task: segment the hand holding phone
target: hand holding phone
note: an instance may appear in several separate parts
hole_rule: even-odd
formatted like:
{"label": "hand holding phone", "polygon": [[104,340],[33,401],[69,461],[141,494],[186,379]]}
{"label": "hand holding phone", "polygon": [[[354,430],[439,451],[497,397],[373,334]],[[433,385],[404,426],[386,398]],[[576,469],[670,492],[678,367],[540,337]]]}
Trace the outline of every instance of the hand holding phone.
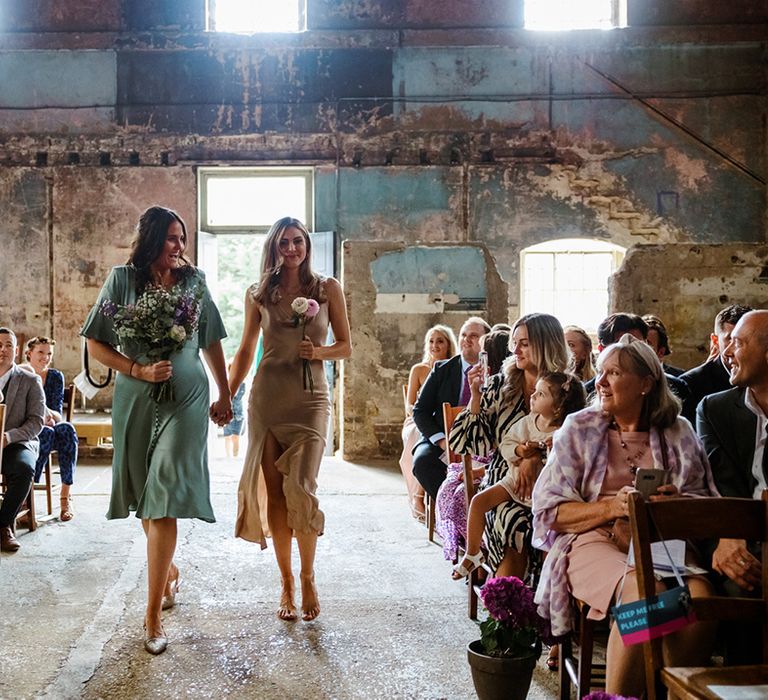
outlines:
{"label": "hand holding phone", "polygon": [[484,388],[488,386],[490,381],[490,376],[488,354],[486,351],[480,351],[479,356],[479,362],[482,368],[482,385]]}
{"label": "hand holding phone", "polygon": [[658,488],[667,482],[668,473],[664,470],[660,469],[646,468],[640,468],[636,470],[634,486],[641,494],[644,500],[648,500],[652,496],[656,494]]}

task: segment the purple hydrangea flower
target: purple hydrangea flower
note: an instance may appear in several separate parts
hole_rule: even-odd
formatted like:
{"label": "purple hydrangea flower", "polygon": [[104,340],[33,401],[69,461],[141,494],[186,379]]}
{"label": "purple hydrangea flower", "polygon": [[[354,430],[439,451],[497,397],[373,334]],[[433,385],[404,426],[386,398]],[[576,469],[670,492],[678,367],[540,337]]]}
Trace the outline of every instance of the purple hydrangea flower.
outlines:
{"label": "purple hydrangea flower", "polygon": [[500,622],[504,622],[513,627],[521,627],[538,626],[540,621],[533,598],[533,591],[529,588],[517,577],[498,577],[489,580],[482,588],[481,597],[491,617]]}
{"label": "purple hydrangea flower", "polygon": [[629,697],[617,695],[610,694],[603,691],[593,691],[588,695],[584,696],[583,700],[639,700],[635,697]]}

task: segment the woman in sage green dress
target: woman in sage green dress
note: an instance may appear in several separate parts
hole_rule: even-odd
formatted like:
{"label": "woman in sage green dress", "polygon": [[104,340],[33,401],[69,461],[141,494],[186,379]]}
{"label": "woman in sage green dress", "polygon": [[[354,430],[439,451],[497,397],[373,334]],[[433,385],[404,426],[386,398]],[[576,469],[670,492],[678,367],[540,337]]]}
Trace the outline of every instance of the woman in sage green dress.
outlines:
{"label": "woman in sage green dress", "polygon": [[[265,536],[271,535],[283,585],[277,617],[290,621],[297,619],[292,568],[292,536],[297,539],[301,565],[302,618],[309,622],[321,612],[314,580],[314,563],[317,538],[324,530],[324,517],[316,497],[317,477],[326,442],[330,405],[323,361],[344,359],[350,356],[350,333],[343,290],[336,279],[317,276],[310,267],[311,242],[304,224],[288,216],[273,224],[264,243],[261,280],[246,291],[244,333],[230,372],[230,391],[235,394],[251,366],[261,329],[264,333],[264,352],[249,394],[249,443],[239,488],[236,535],[266,547]],[[299,297],[316,302],[317,315],[298,327],[291,304]],[[329,323],[333,331],[334,343],[326,345]],[[305,376],[305,366],[311,374],[312,384]]]}
{"label": "woman in sage green dress", "polygon": [[[221,339],[226,336],[222,321],[206,287],[203,273],[183,258],[187,240],[185,224],[174,211],[154,205],[141,215],[128,264],[113,268],[81,331],[92,357],[117,372],[112,411],[113,446],[113,480],[108,519],[125,518],[132,510],[141,521],[147,537],[148,587],[144,647],[152,655],[164,651],[168,643],[161,621],[161,610],[173,607],[180,580],[178,568],[173,563],[177,531],[176,518],[195,518],[214,523],[214,516],[210,501],[207,459],[207,438],[209,407],[208,381],[199,356],[201,348],[218,387],[219,399],[210,406],[210,417],[221,426],[233,417]],[[147,288],[155,286],[177,291],[196,290],[200,295],[198,328],[169,360],[151,362],[134,340],[119,338],[112,320],[101,307],[107,301],[119,306],[134,304]],[[152,397],[156,383],[172,379],[174,398],[159,403]]]}

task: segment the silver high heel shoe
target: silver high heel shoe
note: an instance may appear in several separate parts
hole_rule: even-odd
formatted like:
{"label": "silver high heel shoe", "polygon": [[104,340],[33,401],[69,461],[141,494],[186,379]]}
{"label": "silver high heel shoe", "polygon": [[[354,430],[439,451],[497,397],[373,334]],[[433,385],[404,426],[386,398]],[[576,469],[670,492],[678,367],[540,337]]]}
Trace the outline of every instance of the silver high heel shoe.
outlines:
{"label": "silver high heel shoe", "polygon": [[175,606],[176,595],[178,594],[181,587],[182,580],[181,580],[180,573],[170,584],[170,594],[162,597],[161,609],[164,611],[171,609]]}
{"label": "silver high heel shoe", "polygon": [[161,636],[153,637],[149,637],[145,625],[144,630],[145,637],[144,640],[144,647],[147,652],[153,655],[158,655],[163,653],[167,649],[168,643],[168,639],[163,631]]}

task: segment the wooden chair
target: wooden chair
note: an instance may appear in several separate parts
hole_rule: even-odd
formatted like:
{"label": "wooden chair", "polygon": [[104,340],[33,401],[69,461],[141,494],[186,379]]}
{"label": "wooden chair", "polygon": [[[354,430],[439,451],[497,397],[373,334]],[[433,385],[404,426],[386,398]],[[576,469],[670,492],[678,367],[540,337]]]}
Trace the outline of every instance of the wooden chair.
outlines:
{"label": "wooden chair", "polygon": [[[31,487],[17,515],[13,527],[14,532],[18,526],[26,524],[29,531],[34,531],[37,527],[33,489],[32,491]],[[4,434],[6,405],[0,403],[0,435]],[[1,471],[2,463],[2,450],[0,450],[0,493],[5,493],[5,486]]]}
{"label": "wooden chair", "polygon": [[[49,516],[53,514],[53,500],[52,495],[54,490],[58,490],[60,485],[54,486],[52,483],[53,459],[54,450],[52,450],[44,467],[41,482],[33,484],[34,491],[46,491],[47,512]],[[74,384],[70,384],[64,389],[63,406],[63,412],[62,416],[66,422],[72,423],[76,396],[76,388]]]}
{"label": "wooden chair", "polygon": [[[475,493],[473,478],[472,455],[457,455],[448,448],[448,463],[462,462],[465,491],[465,502],[467,515],[471,500]],[[472,620],[477,620],[478,599],[480,587],[479,570],[475,569],[470,575],[468,585],[468,615]],[[456,417],[466,407],[460,406],[453,406],[448,403],[443,403],[443,416],[447,443]],[[460,550],[457,557],[459,562],[463,558],[464,552]]]}
{"label": "wooden chair", "polygon": [[669,698],[719,698],[709,689],[708,685],[746,686],[768,684],[768,585],[768,504],[768,491],[763,491],[762,499],[712,498],[686,498],[646,503],[639,494],[633,494],[630,501],[630,517],[639,589],[647,600],[655,596],[655,583],[651,555],[651,543],[663,539],[704,540],[730,538],[762,543],[762,590],[758,598],[743,598],[716,596],[692,599],[693,608],[698,621],[724,621],[749,620],[762,622],[762,665],[712,668],[663,668],[662,639],[657,639],[644,643],[644,660],[646,680],[646,697],[651,700],[664,696],[666,687]]}
{"label": "wooden chair", "polygon": [[[577,698],[582,698],[596,688],[602,690],[605,686],[605,663],[595,663],[594,656],[595,643],[597,639],[607,640],[608,632],[608,621],[598,621],[587,618],[591,607],[583,601],[573,598],[574,615],[577,621],[574,632],[563,639],[559,645],[559,700],[570,700],[573,687],[577,689]],[[578,640],[578,656],[574,652],[574,637]]]}

